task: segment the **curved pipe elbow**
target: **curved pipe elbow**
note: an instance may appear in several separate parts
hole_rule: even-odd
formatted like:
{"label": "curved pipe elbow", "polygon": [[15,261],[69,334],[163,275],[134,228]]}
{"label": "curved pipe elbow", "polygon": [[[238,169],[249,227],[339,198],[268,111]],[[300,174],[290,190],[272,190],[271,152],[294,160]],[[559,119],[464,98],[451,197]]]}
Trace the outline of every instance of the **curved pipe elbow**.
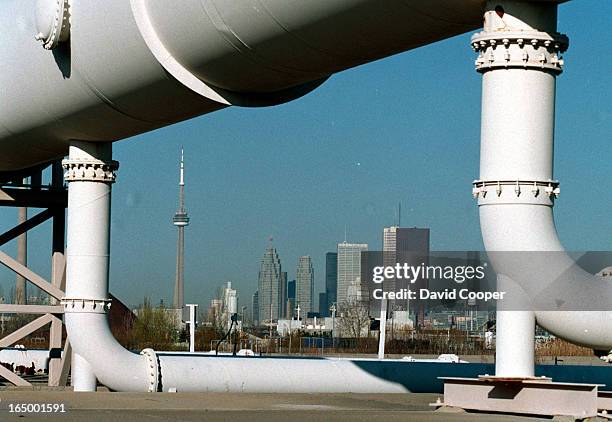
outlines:
{"label": "curved pipe elbow", "polygon": [[480,209],[481,227],[486,251],[497,273],[502,274],[518,283],[529,299],[529,306],[535,313],[538,325],[557,336],[572,343],[591,348],[601,350],[612,348],[612,311],[612,291],[608,282],[604,279],[586,272],[564,251],[555,228],[552,209],[552,203],[548,205],[520,204],[481,204]]}
{"label": "curved pipe elbow", "polygon": [[[65,317],[66,328],[73,350],[89,363],[98,380],[110,389],[115,391],[132,392],[140,392],[157,391],[158,373],[157,366],[151,368],[151,356],[135,354],[127,350],[116,341],[109,328],[106,314],[100,313],[80,313],[66,312]],[[152,362],[157,365],[156,359]]]}

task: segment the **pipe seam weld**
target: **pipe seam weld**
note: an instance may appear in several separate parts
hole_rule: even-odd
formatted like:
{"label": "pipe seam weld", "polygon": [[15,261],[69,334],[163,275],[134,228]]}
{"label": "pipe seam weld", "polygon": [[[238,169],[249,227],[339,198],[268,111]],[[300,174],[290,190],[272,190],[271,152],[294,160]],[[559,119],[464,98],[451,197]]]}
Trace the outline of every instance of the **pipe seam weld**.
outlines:
{"label": "pipe seam weld", "polygon": [[140,354],[146,358],[147,362],[147,373],[149,377],[149,381],[148,392],[156,392],[161,391],[160,386],[161,384],[159,379],[160,371],[159,367],[160,363],[156,353],[153,349],[149,348],[141,350]]}
{"label": "pipe seam weld", "polygon": [[112,299],[97,299],[75,298],[63,297],[60,302],[63,305],[65,313],[97,313],[106,314],[110,310]]}

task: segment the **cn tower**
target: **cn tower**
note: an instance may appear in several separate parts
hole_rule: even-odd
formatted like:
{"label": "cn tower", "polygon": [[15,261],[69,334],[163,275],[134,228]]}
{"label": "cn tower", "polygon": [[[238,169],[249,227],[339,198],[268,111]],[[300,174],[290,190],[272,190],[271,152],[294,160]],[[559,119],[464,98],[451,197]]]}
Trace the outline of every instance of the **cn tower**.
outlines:
{"label": "cn tower", "polygon": [[184,152],[182,147],[181,149],[180,170],[179,193],[179,208],[173,218],[173,225],[178,228],[177,258],[176,263],[176,277],[174,290],[173,303],[174,309],[182,309],[184,305],[184,230],[187,225],[189,225],[189,217],[185,208],[185,197],[184,188],[185,184],[184,179]]}

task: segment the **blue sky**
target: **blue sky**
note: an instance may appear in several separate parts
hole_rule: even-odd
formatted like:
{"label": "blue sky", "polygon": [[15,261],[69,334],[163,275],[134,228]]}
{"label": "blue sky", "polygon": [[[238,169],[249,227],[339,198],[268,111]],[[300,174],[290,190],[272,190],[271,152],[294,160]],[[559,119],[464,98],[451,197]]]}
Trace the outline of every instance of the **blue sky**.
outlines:
{"label": "blue sky", "polygon": [[[111,291],[130,304],[140,303],[145,295],[155,300],[171,300],[175,269],[176,231],[170,221],[177,207],[178,159],[181,144],[187,153],[187,208],[193,220],[186,233],[186,300],[205,306],[221,284],[229,279],[238,287],[241,303],[248,306],[256,286],[259,262],[271,235],[285,269],[293,279],[299,255],[311,255],[314,261],[317,293],[323,289],[325,252],[333,251],[347,229],[349,241],[370,243],[370,249],[380,249],[382,228],[397,221],[397,202],[402,201],[402,224],[431,228],[433,250],[482,250],[477,207],[471,196],[471,181],[478,177],[481,78],[473,68],[474,57],[467,34],[335,75],[318,90],[292,103],[264,109],[231,108],[114,144],[115,158],[122,163],[113,197]],[[563,191],[555,208],[558,230],[568,250],[612,250],[612,233],[610,184],[612,165],[612,48],[608,29],[612,2],[581,0],[560,6],[560,30],[570,35],[571,47],[566,56],[566,69],[558,81],[555,172]],[[47,275],[48,223],[31,236],[31,266]],[[16,210],[0,210],[3,229],[16,219]],[[6,291],[15,278],[7,270],[0,270],[0,279]],[[13,244],[4,249],[13,254]]]}

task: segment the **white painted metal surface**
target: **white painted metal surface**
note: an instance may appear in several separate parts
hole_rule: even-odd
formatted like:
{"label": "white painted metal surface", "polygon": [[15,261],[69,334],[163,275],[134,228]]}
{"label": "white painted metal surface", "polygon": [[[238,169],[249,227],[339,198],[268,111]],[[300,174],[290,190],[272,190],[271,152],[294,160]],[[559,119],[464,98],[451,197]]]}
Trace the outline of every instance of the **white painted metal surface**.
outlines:
{"label": "white painted metal surface", "polygon": [[[603,310],[612,309],[612,290],[609,283],[580,269],[564,251],[555,229],[552,208],[558,193],[558,184],[553,178],[553,154],[556,76],[562,71],[561,54],[567,41],[564,36],[556,33],[556,4],[505,1],[487,2],[488,11],[485,15],[485,30],[473,37],[473,45],[479,53],[477,68],[483,75],[482,119],[480,181],[475,182],[475,194],[479,199],[481,226],[485,247],[498,274],[502,274],[502,286],[522,290],[526,298],[533,302],[535,311],[497,312],[497,376],[533,376],[533,349],[534,321],[550,332],[573,343],[608,351],[612,345],[612,312]],[[545,261],[540,257],[515,263],[494,251],[551,252]]]}
{"label": "white painted metal surface", "polygon": [[[76,142],[70,147],[69,159],[66,163],[69,197],[67,224],[67,244],[66,297],[75,299],[63,301],[65,312],[65,325],[75,354],[73,364],[72,378],[76,391],[95,391],[95,385],[92,381],[93,373],[105,385],[116,391],[149,391],[150,378],[146,359],[125,349],[114,339],[108,324],[105,304],[108,299],[108,286],[111,190],[116,164],[111,161],[111,144]],[[81,356],[89,366],[81,365]]]}
{"label": "white painted metal surface", "polygon": [[163,392],[174,388],[180,392],[229,392],[274,393],[280,392],[293,393],[404,393],[409,391],[400,384],[386,380],[368,372],[358,366],[358,360],[340,359],[292,359],[258,358],[246,357],[242,358],[205,356],[193,357],[159,354]]}
{"label": "white painted metal surface", "polygon": [[[19,169],[66,155],[70,140],[97,141],[115,141],[217,110],[231,104],[251,106],[278,104],[304,95],[335,72],[475,29],[481,24],[481,0],[433,0],[414,2],[387,0],[383,8],[378,0],[184,0],[171,2],[164,0],[71,0],[69,41],[59,43],[51,50],[43,49],[35,37],[41,31],[43,39],[51,38],[50,16],[63,1],[42,0],[37,10],[37,0],[4,0],[0,17],[0,25],[4,28],[0,59],[4,66],[0,76],[0,171]],[[41,15],[37,26],[36,9]]]}

